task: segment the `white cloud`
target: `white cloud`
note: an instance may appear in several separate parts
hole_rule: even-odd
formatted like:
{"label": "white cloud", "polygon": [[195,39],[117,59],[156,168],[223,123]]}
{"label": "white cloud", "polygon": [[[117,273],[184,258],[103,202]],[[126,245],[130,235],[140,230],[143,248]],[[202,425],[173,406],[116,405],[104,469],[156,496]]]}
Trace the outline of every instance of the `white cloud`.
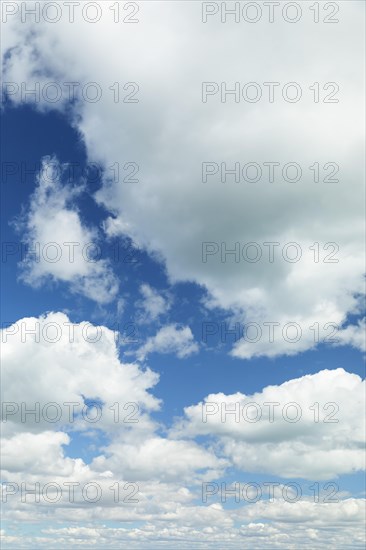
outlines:
{"label": "white cloud", "polygon": [[[2,367],[2,477],[5,496],[4,513],[9,521],[10,530],[14,518],[24,523],[43,521],[97,524],[101,521],[143,522],[148,532],[150,522],[155,518],[167,519],[184,505],[188,506],[195,497],[188,487],[221,476],[229,461],[217,457],[213,451],[192,441],[169,438],[159,435],[160,427],[150,414],[160,408],[160,401],[149,392],[159,379],[149,368],[142,369],[136,364],[120,362],[113,332],[105,327],[95,327],[86,322],[74,324],[63,313],[50,313],[39,318],[22,319],[3,332]],[[56,405],[62,410],[68,411],[67,403],[77,402],[83,405],[89,399],[99,402],[102,414],[96,423],[91,423],[82,418],[79,407],[74,408],[78,414],[74,422],[68,422],[65,414],[59,422],[52,423]],[[85,499],[84,489],[89,484],[99,487],[101,498],[92,504]],[[82,443],[74,434],[81,431],[90,438],[93,455],[86,460]],[[27,544],[27,536],[20,541],[8,532],[4,535],[3,544],[12,544],[19,548]],[[52,540],[40,532],[34,545],[53,544]],[[87,529],[81,526],[78,541],[91,540]],[[41,412],[39,418],[31,413],[22,418],[21,411],[37,410],[37,403]],[[40,501],[30,494],[24,499],[25,492],[37,488],[38,483]],[[70,482],[75,485],[72,501],[68,489]],[[68,456],[74,438],[77,446],[71,450],[73,457]],[[61,499],[52,501],[56,494],[56,485]],[[119,486],[118,500],[112,488]],[[131,486],[134,490],[135,501],[131,501]],[[43,492],[49,483],[52,487],[48,493]],[[102,435],[101,440],[96,433],[97,429]],[[118,422],[114,417],[118,410]]]}
{"label": "white cloud", "polygon": [[176,354],[178,358],[185,358],[199,351],[198,345],[195,341],[191,329],[187,326],[180,327],[175,324],[171,324],[162,327],[156,334],[155,336],[148,338],[144,345],[139,348],[136,353],[138,358],[141,360],[145,359],[147,355],[151,353]]}
{"label": "white cloud", "polygon": [[[277,502],[271,503],[258,503],[232,510],[224,510],[220,503],[204,507],[178,505],[174,510],[167,510],[162,522],[154,523],[150,521],[132,528],[120,527],[108,527],[99,520],[88,526],[46,527],[36,539],[29,537],[23,539],[4,530],[4,544],[18,543],[18,547],[32,547],[32,542],[37,541],[37,547],[58,548],[60,544],[80,548],[86,545],[97,548],[113,548],[122,544],[129,547],[144,550],[151,548],[164,549],[169,544],[183,550],[191,548],[217,548],[250,549],[255,548],[268,549],[295,550],[310,547],[319,550],[325,547],[364,549],[364,531],[363,527],[365,507],[365,501],[360,499],[347,499],[338,503],[331,504],[300,502],[293,504]],[[99,510],[104,516],[106,510]],[[89,513],[94,517],[93,508]]]}
{"label": "white cloud", "polygon": [[[34,408],[36,403],[40,403],[40,411],[48,403],[56,403],[61,407],[62,417],[56,426],[64,424],[69,425],[69,412],[73,408],[62,405],[67,402],[80,403],[75,409],[78,416],[71,426],[86,430],[99,427],[105,430],[122,430],[132,426],[140,427],[147,420],[145,412],[159,409],[159,401],[148,391],[158,382],[158,375],[149,369],[141,370],[137,364],[121,362],[118,356],[115,334],[105,326],[95,327],[89,322],[73,324],[64,313],[51,313],[37,318],[27,318],[21,319],[8,328],[2,331],[3,342],[3,365],[2,369],[3,389],[2,401],[15,402],[20,408],[12,414],[9,406],[8,422],[3,425],[4,431],[8,425],[13,429],[24,429],[25,425],[22,421],[20,403],[25,402],[28,408]],[[38,421],[31,414],[26,417],[26,428],[39,431],[55,426],[48,420],[57,416],[57,410],[51,407]],[[86,400],[90,400],[101,404],[103,414],[96,424],[81,415]],[[122,422],[129,415],[132,420],[139,418],[140,422],[136,424]],[[136,403],[141,409],[134,411],[133,407],[122,409],[129,403]],[[108,410],[116,403],[120,403],[120,410]],[[97,414],[90,411],[89,418],[96,418]]]}
{"label": "white cloud", "polygon": [[17,226],[23,232],[23,242],[27,245],[24,261],[20,264],[22,268],[22,280],[33,286],[39,286],[48,279],[69,283],[72,292],[80,293],[91,299],[103,304],[111,301],[116,296],[118,289],[118,282],[107,260],[101,258],[105,253],[100,246],[100,237],[97,231],[84,225],[78,211],[72,204],[75,199],[83,190],[83,186],[73,187],[62,182],[62,175],[65,169],[56,159],[45,157],[42,162],[42,168],[37,177],[37,186],[31,197],[29,211],[18,219]]}
{"label": "white cloud", "polygon": [[117,474],[121,471],[126,479],[135,479],[148,481],[171,482],[180,481],[190,485],[195,484],[200,479],[211,479],[219,477],[229,463],[227,460],[217,458],[214,453],[191,441],[174,440],[158,437],[151,437],[136,444],[136,438],[131,442],[124,436],[115,439],[105,450],[110,457],[101,456],[94,459],[92,466],[95,471],[111,470]]}
{"label": "white cloud", "polygon": [[342,369],[322,371],[286,382],[278,386],[267,386],[260,392],[250,395],[239,393],[228,395],[222,393],[208,395],[202,403],[185,408],[186,419],[178,421],[172,434],[193,436],[208,435],[216,438],[222,455],[230,459],[235,466],[244,471],[272,473],[285,478],[329,479],[364,469],[365,420],[365,407],[364,403],[365,383],[358,375],[348,373]]}
{"label": "white cloud", "polygon": [[355,325],[350,325],[345,328],[339,332],[337,336],[339,340],[339,345],[349,344],[358,349],[362,351],[366,351],[366,322],[365,317]]}
{"label": "white cloud", "polygon": [[140,286],[140,293],[143,298],[134,305],[141,310],[141,313],[137,315],[139,322],[147,323],[155,321],[161,316],[167,313],[171,306],[169,298],[163,295],[158,292],[148,284],[145,283]]}
{"label": "white cloud", "polygon": [[[362,385],[359,377],[339,369],[288,381],[280,386],[269,386],[257,394],[209,395],[205,401],[246,403],[251,400],[261,404],[271,401],[283,403],[298,401],[305,417],[296,424],[280,422],[268,423],[268,417],[256,424],[245,425],[227,421],[224,425],[213,415],[205,425],[201,420],[200,404],[185,408],[185,415],[165,437],[150,415],[159,408],[159,401],[150,393],[158,377],[148,369],[120,361],[112,331],[104,327],[95,327],[85,322],[74,325],[63,313],[51,313],[39,318],[22,319],[5,332],[2,364],[3,402],[26,403],[29,410],[37,402],[42,406],[48,403],[83,402],[84,397],[101,400],[103,415],[96,425],[87,425],[79,419],[75,424],[47,422],[44,417],[38,423],[29,415],[24,423],[18,415],[10,415],[3,427],[3,481],[7,483],[34,485],[78,483],[73,504],[63,497],[56,503],[47,502],[35,503],[30,496],[22,503],[19,493],[7,497],[3,512],[9,526],[5,532],[3,547],[55,547],[61,543],[68,546],[114,547],[121,544],[138,548],[161,547],[168,542],[179,548],[206,546],[211,547],[260,548],[321,548],[327,540],[334,547],[345,545],[345,531],[354,548],[361,548],[363,503],[362,499],[346,498],[335,504],[312,503],[308,496],[294,504],[283,502],[276,491],[274,503],[261,501],[227,508],[218,502],[202,504],[201,499],[201,483],[222,479],[226,468],[232,464],[242,471],[266,471],[274,475],[296,475],[322,479],[359,468],[363,434]],[[94,457],[87,461],[73,448],[74,458],[67,456],[76,429],[93,436],[93,429],[100,429],[106,438],[102,444],[92,437],[90,442],[95,444]],[[138,424],[114,423],[108,408],[111,403],[133,402],[139,403]],[[51,520],[56,527],[43,529],[35,538],[23,537],[11,529],[13,522],[42,522]],[[138,485],[138,503],[115,502],[111,485],[127,482]],[[102,500],[91,505],[82,498],[82,487],[91,482],[98,483],[103,495]],[[321,409],[325,401],[339,403],[338,424],[323,424],[324,415],[334,411]],[[309,405],[320,402],[320,422],[314,425]],[[190,440],[200,435],[217,437],[219,444]],[[128,524],[117,529],[105,528],[108,521]],[[63,329],[58,341],[56,326]],[[26,334],[32,329],[37,331],[34,335]],[[131,522],[138,522],[138,527],[131,527]],[[66,527],[57,528],[59,521]]]}
{"label": "white cloud", "polygon": [[[151,417],[152,412],[159,410],[161,402],[149,392],[158,381],[158,375],[147,368],[142,369],[138,364],[120,361],[113,331],[105,327],[96,327],[87,322],[73,324],[64,313],[51,313],[37,318],[24,318],[2,331],[2,428],[4,439],[3,467],[8,479],[10,473],[63,476],[63,470],[69,470],[75,461],[64,456],[62,446],[70,443],[68,432],[80,431],[92,436],[94,430],[100,430],[108,439],[108,445],[96,447],[95,458],[87,469],[90,476],[94,473],[97,477],[109,471],[123,479],[187,480],[191,482],[203,475],[217,476],[228,461],[216,457],[213,452],[190,441],[167,439],[158,434],[159,425]],[[186,341],[179,341],[179,336],[172,348],[179,354],[189,353],[194,344]],[[86,403],[94,402],[94,408],[87,408]],[[76,417],[69,416],[74,409]]]}

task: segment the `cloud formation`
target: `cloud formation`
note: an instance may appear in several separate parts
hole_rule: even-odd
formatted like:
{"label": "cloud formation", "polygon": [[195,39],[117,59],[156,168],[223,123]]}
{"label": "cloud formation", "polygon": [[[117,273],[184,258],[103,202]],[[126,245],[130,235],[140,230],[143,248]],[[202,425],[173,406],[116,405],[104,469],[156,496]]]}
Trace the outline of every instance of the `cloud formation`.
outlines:
{"label": "cloud formation", "polygon": [[[107,1],[97,28],[79,17],[71,25],[63,18],[56,26],[42,22],[24,26],[13,16],[3,47],[9,48],[5,69],[5,81],[35,83],[35,74],[42,90],[56,74],[58,82],[78,82],[77,100],[71,106],[74,122],[84,139],[89,157],[105,165],[133,163],[138,166],[137,182],[112,181],[107,173],[103,187],[95,198],[111,212],[106,225],[110,233],[127,235],[165,264],[170,281],[194,281],[208,290],[206,306],[224,308],[237,320],[244,322],[297,322],[307,334],[295,343],[279,338],[249,346],[245,341],[238,341],[232,351],[236,357],[291,355],[317,346],[309,327],[319,322],[324,342],[327,322],[343,326],[342,343],[358,346],[354,325],[347,328],[347,315],[359,313],[363,283],[363,175],[362,82],[357,68],[362,62],[362,5],[352,1],[342,6],[342,22],[336,25],[315,25],[308,16],[292,26],[285,22],[252,25],[222,24],[219,17],[202,24],[200,6],[193,3],[163,4],[162,12],[145,2],[139,25],[124,25],[123,31],[113,22]],[[237,101],[233,92],[221,101],[220,89],[233,90],[238,82],[241,91],[247,82],[255,82],[262,94],[259,102]],[[255,162],[263,174],[259,181],[244,181],[242,167]],[[102,92],[98,101],[83,101],[82,89],[95,81]],[[35,106],[41,110],[66,109],[65,98],[54,104],[41,95]],[[302,93],[298,102],[284,100],[284,86],[293,81]],[[220,91],[202,101],[202,82],[212,82]],[[223,183],[221,162],[230,171],[240,166],[239,183],[231,173]],[[211,175],[202,182],[202,163],[211,163]],[[214,243],[209,256],[203,262],[202,243]],[[283,171],[288,162],[300,166],[298,182],[291,169]],[[336,102],[324,103],[325,95],[337,89]],[[270,181],[268,163],[277,163],[274,181]],[[275,82],[273,103],[269,99],[267,82]],[[155,45],[150,53],[144,47],[141,37]],[[314,93],[314,79],[319,83],[320,100]],[[21,95],[13,92],[11,100],[19,104]],[[256,56],[246,55],[256,43]],[[135,103],[124,97],[133,91]],[[274,247],[274,261],[270,261],[270,247]],[[303,58],[306,49],[311,65]],[[120,97],[116,95],[118,77]],[[132,48],[134,56],[125,54]],[[328,181],[334,170],[338,173]]]}
{"label": "cloud formation", "polygon": [[87,227],[83,222],[79,212],[75,205],[75,200],[85,190],[82,185],[72,186],[63,182],[63,174],[67,168],[59,163],[56,158],[47,157],[42,160],[41,170],[37,177],[37,185],[30,199],[29,208],[17,219],[16,226],[22,235],[22,243],[25,249],[24,260],[20,264],[22,271],[21,278],[32,286],[38,287],[46,281],[61,282],[67,283],[71,292],[81,294],[101,304],[110,303],[118,293],[119,283],[108,261],[101,258],[103,252],[100,246],[100,236],[95,228]]}
{"label": "cloud formation", "polygon": [[149,353],[176,354],[178,358],[185,358],[199,351],[199,346],[195,341],[191,329],[187,326],[180,327],[176,324],[170,324],[159,329],[155,336],[148,337],[145,343],[137,350],[136,354],[139,360],[144,360]]}
{"label": "cloud formation", "polygon": [[250,395],[239,393],[228,395],[222,393],[208,395],[202,403],[185,408],[185,418],[178,421],[172,433],[194,437],[205,434],[217,440],[220,452],[240,470],[254,472],[271,473],[285,478],[330,479],[343,475],[365,470],[364,451],[366,427],[364,398],[365,392],[365,381],[358,376],[339,368],[334,370],[323,370],[317,373],[288,381],[278,386],[267,386],[260,392]]}

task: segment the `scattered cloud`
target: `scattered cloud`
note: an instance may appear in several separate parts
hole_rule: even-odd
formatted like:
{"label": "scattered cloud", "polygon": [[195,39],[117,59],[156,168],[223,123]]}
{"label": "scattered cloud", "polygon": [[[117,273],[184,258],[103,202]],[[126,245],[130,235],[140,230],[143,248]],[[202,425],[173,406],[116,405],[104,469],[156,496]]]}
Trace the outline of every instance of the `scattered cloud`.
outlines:
{"label": "scattered cloud", "polygon": [[136,354],[139,360],[144,360],[148,354],[154,353],[171,354],[175,354],[179,358],[185,358],[199,351],[199,346],[195,341],[191,329],[187,326],[180,327],[176,324],[171,324],[162,327],[154,336],[147,338],[146,342],[137,350]]}
{"label": "scattered cloud", "polygon": [[141,312],[136,314],[139,322],[146,323],[157,321],[159,317],[166,314],[169,310],[171,306],[171,301],[168,296],[165,296],[153,288],[148,284],[145,283],[140,286],[140,294],[142,295],[142,299],[137,301],[135,305],[138,310]]}
{"label": "scattered cloud", "polygon": [[33,287],[38,287],[48,280],[67,283],[71,292],[81,294],[101,304],[109,303],[114,299],[118,291],[119,283],[108,261],[102,258],[103,251],[100,245],[100,236],[96,229],[87,227],[83,222],[74,202],[84,189],[82,185],[74,186],[63,183],[62,176],[65,169],[54,157],[44,157],[41,170],[37,177],[37,185],[30,199],[29,209],[22,214],[15,223],[22,236],[24,259],[20,264],[22,270],[21,279]]}

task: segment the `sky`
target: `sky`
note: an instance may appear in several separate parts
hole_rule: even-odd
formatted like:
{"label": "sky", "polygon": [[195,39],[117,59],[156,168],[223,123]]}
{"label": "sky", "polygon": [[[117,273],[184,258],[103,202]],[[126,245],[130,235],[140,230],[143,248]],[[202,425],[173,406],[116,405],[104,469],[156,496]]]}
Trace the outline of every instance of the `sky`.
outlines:
{"label": "sky", "polygon": [[1,2],[2,101],[1,114],[2,274],[1,305],[2,451],[2,548],[38,548],[235,549],[364,548],[365,487],[364,138],[364,3],[354,0],[335,2],[202,2],[196,1],[82,2]]}

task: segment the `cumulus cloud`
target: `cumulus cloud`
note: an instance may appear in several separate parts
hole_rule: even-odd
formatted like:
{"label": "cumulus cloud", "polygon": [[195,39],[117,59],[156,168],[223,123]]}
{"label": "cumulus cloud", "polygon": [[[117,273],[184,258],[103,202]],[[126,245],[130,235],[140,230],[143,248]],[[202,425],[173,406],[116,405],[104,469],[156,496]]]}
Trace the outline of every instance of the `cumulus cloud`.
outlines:
{"label": "cumulus cloud", "polygon": [[[74,324],[64,313],[50,313],[38,318],[24,318],[2,331],[2,468],[4,513],[11,523],[13,519],[27,521],[97,522],[102,521],[145,522],[148,531],[149,522],[160,517],[163,521],[183,506],[188,506],[198,496],[191,493],[190,486],[200,487],[200,482],[220,477],[229,463],[226,459],[217,457],[214,451],[193,441],[163,436],[161,427],[151,415],[160,409],[160,402],[151,392],[159,377],[148,368],[143,369],[134,363],[120,361],[113,331],[105,327],[97,327],[85,322]],[[69,456],[76,431],[90,439],[91,454],[88,460],[79,445]],[[85,499],[85,488],[90,485],[100,491],[100,498],[92,502]],[[20,547],[28,542],[25,536],[19,545],[17,537],[7,533],[3,541]],[[39,503],[31,493],[38,488],[40,496]],[[71,403],[76,403],[71,417],[69,413]],[[69,491],[70,483],[74,487],[71,500]],[[59,409],[64,414],[55,421]],[[88,532],[82,531],[82,537],[88,539]],[[94,408],[100,411],[97,421]],[[131,501],[131,488],[136,498]],[[113,490],[118,486],[117,498]]]}
{"label": "cumulus cloud", "polygon": [[59,476],[70,475],[74,461],[73,459],[65,459],[61,451],[62,445],[68,444],[70,440],[66,433],[49,431],[37,434],[25,433],[17,434],[4,440],[2,451],[2,459],[3,469],[10,473],[22,471],[27,471],[29,475],[35,474],[44,475],[57,471]]}
{"label": "cumulus cloud", "polygon": [[191,329],[187,326],[180,327],[176,324],[171,324],[163,327],[156,333],[156,335],[148,338],[144,345],[139,348],[136,353],[138,358],[142,361],[149,353],[176,354],[178,358],[185,358],[199,351],[199,345],[195,341]]}
{"label": "cumulus cloud", "polygon": [[228,395],[222,393],[208,395],[202,403],[185,408],[185,418],[178,421],[172,433],[190,436],[205,435],[215,437],[223,456],[229,458],[236,467],[246,471],[272,473],[285,478],[298,477],[313,479],[330,479],[339,475],[364,470],[365,420],[365,408],[364,404],[365,382],[358,376],[340,369],[323,371],[286,382],[278,386],[267,386],[260,392],[250,395],[239,393]]}
{"label": "cumulus cloud", "polygon": [[16,222],[17,229],[23,234],[23,242],[25,246],[25,258],[21,264],[23,280],[30,285],[38,287],[47,280],[67,282],[71,291],[82,294],[99,303],[104,304],[113,300],[117,293],[119,284],[108,261],[101,258],[103,252],[99,244],[100,240],[97,230],[86,226],[82,221],[80,214],[74,204],[76,198],[83,190],[82,186],[73,187],[62,182],[65,169],[55,158],[47,157],[42,160],[41,170],[37,177],[37,186],[30,200],[29,210],[21,215]]}
{"label": "cumulus cloud", "polygon": [[223,474],[225,466],[230,465],[226,459],[216,457],[214,453],[191,441],[177,440],[172,440],[160,437],[151,437],[136,444],[136,439],[131,442],[125,437],[116,438],[106,450],[110,458],[107,458],[103,455],[94,459],[92,466],[95,471],[111,470],[115,472],[123,472],[125,478],[143,480],[166,482],[173,482],[179,480],[190,485],[196,484],[198,479],[204,479],[208,471],[208,479],[216,478]]}
{"label": "cumulus cloud", "polygon": [[[93,435],[93,431],[99,430],[110,439],[108,444],[97,447],[89,471],[98,477],[106,472],[122,478],[164,480],[186,479],[191,482],[205,472],[212,476],[220,473],[228,461],[216,457],[212,451],[187,440],[166,439],[158,434],[159,425],[150,415],[160,409],[160,400],[150,393],[158,381],[158,375],[147,368],[142,369],[138,364],[120,361],[113,331],[103,326],[97,327],[85,322],[73,324],[64,313],[50,313],[38,318],[24,318],[2,331],[3,350],[2,357],[2,415],[4,442],[3,466],[7,479],[10,472],[49,474],[60,477],[75,461],[64,456],[62,447],[70,443],[69,433],[77,431]],[[189,353],[190,342],[176,342],[176,350],[182,354]]]}
{"label": "cumulus cloud", "polygon": [[[169,516],[183,505],[188,506],[194,498],[189,486],[199,486],[200,482],[217,478],[223,474],[228,461],[215,455],[214,451],[190,440],[169,438],[160,434],[160,427],[151,414],[160,409],[160,401],[149,392],[159,379],[151,370],[119,359],[114,333],[106,327],[96,327],[86,322],[74,324],[63,313],[50,313],[38,318],[22,319],[2,331],[2,481],[4,513],[11,525],[14,517],[21,521],[86,522],[94,521],[143,522],[147,527],[154,518]],[[79,446],[70,453],[69,448],[73,443],[76,431],[90,439],[91,456],[87,459]],[[20,547],[27,544],[27,536],[20,541],[7,532],[2,543]],[[92,502],[85,498],[86,486],[92,499],[97,489],[101,496]],[[47,540],[52,545],[52,540],[40,534],[39,547]],[[81,530],[81,537],[89,540],[88,532]],[[38,490],[40,497],[38,503],[33,493]],[[71,403],[75,405],[70,419],[69,412]],[[100,411],[97,421],[94,408]],[[55,421],[59,409],[63,414]],[[70,498],[70,483],[73,488]]]}
{"label": "cumulus cloud", "polygon": [[[108,177],[95,199],[112,213],[106,226],[113,235],[125,234],[164,262],[171,281],[194,281],[208,290],[207,305],[226,309],[244,322],[297,322],[305,332],[309,326],[336,323],[344,329],[342,343],[356,345],[353,327],[346,329],[347,315],[359,312],[358,295],[363,293],[363,175],[362,80],[357,68],[361,63],[363,35],[361,3],[352,1],[342,6],[342,21],[336,25],[315,25],[305,14],[299,23],[251,24],[221,23],[219,15],[204,25],[201,21],[201,7],[193,3],[164,4],[161,11],[145,2],[138,25],[124,25],[123,32],[112,21],[109,2],[104,2],[98,28],[78,17],[71,25],[64,18],[56,25],[42,23],[22,25],[13,17],[3,46],[9,49],[5,67],[5,81],[35,83],[35,73],[42,89],[56,74],[58,82],[79,82],[78,100],[72,106],[74,122],[84,139],[89,157],[107,166],[135,162],[140,168],[138,183],[111,182]],[[281,338],[248,346],[246,342],[237,342],[232,353],[238,357],[293,354],[316,346],[311,334],[292,344]],[[257,103],[237,101],[232,93],[223,104],[219,92],[203,103],[201,96],[202,81],[224,82],[230,90],[238,83],[257,82],[263,95]],[[236,181],[232,175],[223,184],[219,172],[202,183],[202,162],[227,163],[228,168],[255,162],[261,167],[262,177],[259,182]],[[301,100],[294,103],[283,100],[283,85],[296,81],[302,92]],[[82,98],[82,86],[96,81],[102,92],[99,102],[89,102]],[[282,175],[283,166],[294,161],[301,167],[301,180],[289,183]],[[65,100],[54,104],[41,95],[36,108],[65,110]],[[137,104],[123,101],[132,88],[122,89],[127,81],[138,84]],[[323,103],[324,98],[333,88],[322,89],[330,82],[336,82],[338,103]],[[269,102],[265,82],[278,82],[274,103]],[[274,182],[268,181],[267,162],[280,163]],[[288,243],[295,243],[302,256],[297,262],[289,261],[295,249],[286,249]],[[202,243],[213,243],[207,262],[202,261]],[[120,102],[110,88],[116,81],[116,74],[120,75]],[[320,82],[321,101],[314,102],[313,82]],[[339,166],[335,183],[325,181],[330,169]],[[267,243],[276,243],[272,263]],[[314,180],[314,163],[319,163],[321,175]],[[239,246],[238,263],[234,255],[224,253]],[[11,96],[13,102],[20,103],[20,92]],[[253,263],[247,259],[258,252],[259,260]],[[144,43],[154,43],[154,51],[147,51]],[[256,44],[256,56],[245,55]],[[255,243],[256,249],[246,249],[247,243]],[[306,49],[310,63],[303,57]],[[124,53],[133,50],[133,57]]]}
{"label": "cumulus cloud", "polygon": [[[202,403],[185,408],[185,416],[164,436],[152,416],[161,403],[150,393],[159,378],[151,370],[120,361],[113,332],[105,327],[96,327],[86,322],[74,324],[64,313],[50,313],[38,318],[26,318],[2,331],[3,359],[3,444],[4,515],[9,522],[3,541],[4,547],[55,547],[61,543],[77,547],[87,542],[92,546],[115,547],[116,543],[138,548],[158,547],[167,541],[181,548],[203,545],[238,548],[258,546],[283,548],[320,547],[330,535],[333,547],[344,544],[345,523],[348,539],[356,549],[362,545],[363,500],[347,497],[333,504],[315,503],[306,496],[297,503],[283,502],[278,491],[273,502],[242,503],[233,509],[218,502],[202,502],[202,483],[219,481],[229,466],[234,465],[239,476],[241,471],[266,472],[284,477],[291,475],[321,479],[360,468],[363,436],[362,383],[359,377],[339,369],[291,380],[279,386],[269,386],[254,395],[239,393],[233,395],[215,394],[208,396],[203,403],[226,403],[228,410],[237,402],[243,410],[245,404],[255,402],[263,407],[268,402],[280,403],[273,423],[269,422],[268,411],[258,423],[237,423],[230,413],[223,424],[218,415],[208,414],[206,423],[202,423]],[[85,405],[90,399],[99,404],[103,414],[96,424],[90,424],[78,416],[73,424],[64,420],[52,423],[55,408],[44,414],[44,406],[77,401]],[[57,484],[64,489],[60,501],[35,502],[31,495],[21,502],[21,483],[34,490],[35,485]],[[12,528],[12,521],[41,522],[51,518],[54,524],[61,522],[67,527],[45,529],[33,537],[20,537]],[[67,456],[75,430],[83,430],[95,445],[93,456],[87,460],[74,450],[74,456]],[[117,403],[121,404],[120,413],[132,415],[130,410],[124,411],[123,403],[138,403],[137,423],[115,422],[109,406]],[[133,483],[138,491],[137,502],[117,501],[111,488],[117,484]],[[304,416],[296,423],[285,423],[282,416],[283,406],[289,402],[298,402]],[[83,488],[90,483],[98,486],[104,498],[94,503],[86,502]],[[38,422],[32,412],[22,419],[21,412],[8,407],[22,402],[34,411],[36,402],[40,404],[41,415]],[[74,502],[65,497],[65,484],[76,483]],[[125,522],[127,526],[112,530],[104,527],[106,521]],[[102,443],[93,438],[93,430],[101,430],[105,437]],[[319,423],[312,422],[318,408],[308,408],[319,401]],[[325,424],[324,417],[334,419],[335,412],[339,423]],[[334,405],[329,409],[322,408],[325,401]],[[130,523],[139,521],[139,527],[131,528]],[[289,408],[288,415],[292,419],[295,410]]]}
{"label": "cumulus cloud", "polygon": [[[37,417],[31,414],[25,416],[26,423],[22,419],[22,411],[20,405],[23,401],[30,410],[38,402],[41,410],[49,403],[56,403],[61,409],[62,415],[56,425],[70,425],[70,418],[73,427],[93,428],[92,418],[98,418],[98,411],[85,412],[85,416],[89,415],[90,421],[82,416],[82,411],[86,404],[93,403],[99,408],[100,419],[94,426],[101,427],[105,430],[120,430],[129,425],[122,421],[124,417],[140,418],[139,427],[144,417],[143,412],[157,410],[160,402],[148,391],[158,382],[158,375],[147,368],[142,371],[136,363],[125,363],[120,361],[114,332],[106,327],[102,326],[97,327],[88,322],[73,324],[64,313],[56,312],[36,318],[23,318],[2,331],[3,349],[3,394],[2,401],[17,404],[16,411],[10,405],[2,411],[8,413],[7,423],[3,427],[24,429],[24,426],[35,431],[42,431],[53,424],[48,419],[57,418],[61,410],[52,406]],[[108,410],[116,403],[120,403],[120,410]],[[127,403],[135,403],[138,411],[127,407]],[[63,405],[68,402],[80,404],[74,407]]]}

